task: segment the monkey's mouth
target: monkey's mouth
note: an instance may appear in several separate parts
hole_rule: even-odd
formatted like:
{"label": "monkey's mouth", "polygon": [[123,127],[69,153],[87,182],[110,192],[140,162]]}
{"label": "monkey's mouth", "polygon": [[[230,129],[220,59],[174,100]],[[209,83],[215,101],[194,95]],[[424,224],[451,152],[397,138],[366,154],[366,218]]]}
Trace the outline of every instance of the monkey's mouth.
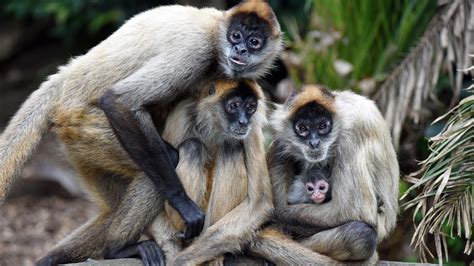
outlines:
{"label": "monkey's mouth", "polygon": [[243,128],[231,129],[231,133],[235,138],[242,139],[246,137],[249,130],[248,131],[248,127],[241,127]]}
{"label": "monkey's mouth", "polygon": [[248,63],[245,59],[237,57],[238,56],[233,56],[228,58],[230,62],[240,67],[246,66]]}
{"label": "monkey's mouth", "polygon": [[311,151],[309,152],[303,152],[308,161],[311,161],[316,162],[320,161],[322,156],[321,152],[317,151]]}

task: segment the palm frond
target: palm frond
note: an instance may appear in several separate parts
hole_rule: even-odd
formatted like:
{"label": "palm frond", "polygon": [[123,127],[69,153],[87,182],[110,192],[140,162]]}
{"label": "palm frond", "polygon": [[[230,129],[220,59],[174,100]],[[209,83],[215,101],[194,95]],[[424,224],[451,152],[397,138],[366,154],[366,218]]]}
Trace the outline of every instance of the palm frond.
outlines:
{"label": "palm frond", "polygon": [[[426,160],[422,161],[420,170],[412,174],[404,180],[413,184],[404,195],[402,199],[415,190],[422,190],[415,198],[404,204],[406,208],[416,208],[413,217],[415,229],[411,244],[420,251],[421,259],[426,262],[429,257],[434,257],[430,251],[426,242],[430,234],[434,237],[437,256],[441,266],[444,257],[447,261],[447,238],[459,237],[466,240],[464,252],[469,255],[473,249],[472,234],[474,218],[474,202],[473,198],[474,190],[474,84],[466,89],[471,96],[464,99],[449,112],[436,120],[449,118],[443,131],[430,139],[430,145],[431,153]],[[417,221],[416,217],[421,216],[421,220]]]}
{"label": "palm frond", "polygon": [[[395,146],[398,148],[403,125],[408,117],[416,123],[419,122],[423,104],[427,99],[438,81],[439,74],[443,66],[448,70],[454,92],[453,103],[458,98],[461,89],[463,74],[470,71],[474,74],[474,69],[468,67],[473,63],[468,54],[474,54],[474,2],[469,0],[453,0],[443,6],[438,14],[433,18],[419,42],[392,72],[387,78],[374,96],[382,110],[383,114],[391,129]],[[453,71],[453,64],[460,71]]]}

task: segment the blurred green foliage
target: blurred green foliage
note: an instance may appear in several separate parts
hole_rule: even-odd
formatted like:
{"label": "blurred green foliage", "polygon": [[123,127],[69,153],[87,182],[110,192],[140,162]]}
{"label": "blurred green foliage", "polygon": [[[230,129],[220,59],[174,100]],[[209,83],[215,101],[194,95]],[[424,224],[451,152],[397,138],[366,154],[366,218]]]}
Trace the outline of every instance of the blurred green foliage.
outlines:
{"label": "blurred green foliage", "polygon": [[[356,88],[359,81],[365,78],[373,78],[376,82],[384,79],[386,74],[409,50],[416,42],[422,34],[436,10],[436,1],[428,0],[406,0],[394,1],[360,0],[349,1],[339,0],[306,0],[307,6],[310,6],[310,18],[309,25],[302,26],[293,19],[285,19],[290,39],[289,44],[301,62],[300,67],[292,70],[292,76],[297,83],[321,83],[333,88]],[[334,67],[335,60],[344,60],[352,65],[352,71],[346,76],[339,74]]]}
{"label": "blurred green foliage", "polygon": [[28,23],[39,20],[50,21],[52,25],[50,33],[57,37],[66,41],[66,43],[72,44],[77,40],[78,36],[92,36],[110,33],[126,19],[139,12],[161,4],[167,4],[171,1],[164,1],[136,0],[132,1],[126,0],[46,0],[42,1],[34,0],[4,0],[0,12],[2,20],[13,19],[24,23]]}

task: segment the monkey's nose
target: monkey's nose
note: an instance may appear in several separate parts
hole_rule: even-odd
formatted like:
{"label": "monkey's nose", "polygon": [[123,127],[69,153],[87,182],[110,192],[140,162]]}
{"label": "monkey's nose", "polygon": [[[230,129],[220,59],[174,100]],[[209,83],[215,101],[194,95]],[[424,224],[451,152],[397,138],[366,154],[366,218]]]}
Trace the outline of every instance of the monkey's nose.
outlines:
{"label": "monkey's nose", "polygon": [[238,121],[240,126],[246,126],[248,123],[249,122],[245,119],[239,119],[239,121]]}
{"label": "monkey's nose", "polygon": [[309,141],[310,146],[312,149],[316,149],[319,148],[320,142],[321,141],[317,139],[313,139]]}
{"label": "monkey's nose", "polygon": [[236,46],[235,45],[234,50],[238,55],[243,55],[247,53],[248,51],[247,49],[243,47]]}

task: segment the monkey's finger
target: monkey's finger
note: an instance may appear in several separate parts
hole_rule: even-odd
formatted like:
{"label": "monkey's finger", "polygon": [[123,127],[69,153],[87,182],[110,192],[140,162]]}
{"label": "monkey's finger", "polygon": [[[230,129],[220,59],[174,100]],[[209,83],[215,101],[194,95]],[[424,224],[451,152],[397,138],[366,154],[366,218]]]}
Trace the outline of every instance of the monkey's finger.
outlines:
{"label": "monkey's finger", "polygon": [[183,239],[187,240],[191,239],[197,236],[202,232],[204,225],[204,215],[201,216],[188,224],[185,230],[185,238]]}
{"label": "monkey's finger", "polygon": [[155,241],[151,240],[147,241],[144,241],[140,246],[138,251],[141,258],[145,266],[164,266],[165,264],[164,265],[165,260],[164,255],[161,249]]}

